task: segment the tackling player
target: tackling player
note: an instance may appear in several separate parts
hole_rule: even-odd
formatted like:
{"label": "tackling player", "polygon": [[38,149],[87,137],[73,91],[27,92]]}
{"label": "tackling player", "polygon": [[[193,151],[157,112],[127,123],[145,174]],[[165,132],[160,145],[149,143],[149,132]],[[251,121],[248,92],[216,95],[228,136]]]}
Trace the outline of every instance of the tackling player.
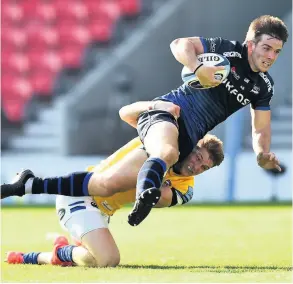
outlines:
{"label": "tackling player", "polygon": [[[119,251],[115,242],[108,228],[109,218],[120,208],[124,205],[135,201],[135,185],[130,190],[123,192],[117,193],[110,197],[103,197],[99,196],[91,197],[78,197],[58,196],[56,202],[56,209],[61,226],[66,229],[73,239],[83,245],[69,245],[68,240],[64,237],[59,237],[55,242],[53,252],[42,253],[34,252],[29,253],[11,252],[7,254],[7,262],[13,264],[39,264],[72,265],[99,267],[115,266],[119,264],[120,258]],[[186,159],[175,167],[168,170],[163,180],[163,184],[161,188],[161,195],[156,207],[167,207],[184,204],[191,200],[193,194],[194,180],[194,175],[197,175],[217,164],[218,165],[223,161],[224,157],[222,142],[216,137],[212,135],[206,135],[198,144]],[[90,167],[86,170],[90,172],[101,173],[133,156],[140,157],[143,161],[147,155],[139,139],[135,138],[104,161],[95,167]],[[52,186],[58,187],[58,179],[55,184],[51,179]],[[124,173],[127,180],[127,168],[125,163]]]}

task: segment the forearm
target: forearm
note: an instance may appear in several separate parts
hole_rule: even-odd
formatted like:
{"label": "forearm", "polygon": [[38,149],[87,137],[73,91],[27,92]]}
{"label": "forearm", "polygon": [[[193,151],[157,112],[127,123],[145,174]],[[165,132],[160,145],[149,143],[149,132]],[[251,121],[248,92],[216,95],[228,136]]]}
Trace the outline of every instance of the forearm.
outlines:
{"label": "forearm", "polygon": [[161,188],[161,196],[158,203],[155,206],[155,208],[160,208],[169,207],[171,205],[173,196],[173,193],[170,186],[163,185]]}
{"label": "forearm", "polygon": [[152,109],[152,105],[153,106],[155,102],[153,101],[141,101],[143,102],[138,102],[122,107],[119,111],[120,118],[127,123],[135,128],[136,128],[137,124],[137,119],[140,113],[144,112],[144,111]]}
{"label": "forearm", "polygon": [[180,38],[182,39],[177,39],[172,42],[170,46],[172,52],[176,60],[182,64],[187,67],[192,71],[194,71],[200,64],[199,60],[197,59],[197,55],[198,55],[192,41],[186,38]]}
{"label": "forearm", "polygon": [[260,154],[261,153],[266,153],[270,152],[271,136],[271,132],[269,128],[268,130],[260,132],[253,132],[252,135],[252,143],[253,149],[256,155]]}

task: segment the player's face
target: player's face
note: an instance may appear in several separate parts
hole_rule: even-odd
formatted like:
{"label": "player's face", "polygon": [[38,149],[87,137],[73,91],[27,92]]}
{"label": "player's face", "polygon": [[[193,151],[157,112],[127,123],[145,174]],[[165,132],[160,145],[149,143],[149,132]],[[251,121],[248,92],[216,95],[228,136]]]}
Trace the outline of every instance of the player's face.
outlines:
{"label": "player's face", "polygon": [[191,176],[198,175],[209,169],[213,167],[213,163],[209,156],[208,152],[205,148],[201,147],[203,148],[195,148],[189,155],[182,163],[180,171],[182,176]]}
{"label": "player's face", "polygon": [[269,35],[262,35],[260,40],[256,43],[252,41],[251,40],[248,44],[248,55],[250,66],[254,72],[267,72],[276,60],[283,46],[283,42],[280,40],[273,37]]}

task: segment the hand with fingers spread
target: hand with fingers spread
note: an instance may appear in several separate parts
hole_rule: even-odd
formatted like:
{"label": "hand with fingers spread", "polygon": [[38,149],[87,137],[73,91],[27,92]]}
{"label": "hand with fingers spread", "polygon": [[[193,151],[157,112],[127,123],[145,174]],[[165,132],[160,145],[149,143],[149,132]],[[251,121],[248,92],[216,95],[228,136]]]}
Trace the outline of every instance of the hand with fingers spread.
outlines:
{"label": "hand with fingers spread", "polygon": [[201,85],[204,86],[214,87],[219,85],[221,83],[221,79],[219,78],[217,78],[217,74],[214,74],[217,72],[225,69],[225,67],[223,66],[210,66],[202,65],[196,70],[195,74],[197,77]]}
{"label": "hand with fingers spread", "polygon": [[264,153],[262,152],[257,155],[257,162],[259,166],[263,168],[268,170],[273,169],[275,169],[279,171],[280,173],[282,170],[280,166],[280,163],[275,154],[271,152],[267,153]]}

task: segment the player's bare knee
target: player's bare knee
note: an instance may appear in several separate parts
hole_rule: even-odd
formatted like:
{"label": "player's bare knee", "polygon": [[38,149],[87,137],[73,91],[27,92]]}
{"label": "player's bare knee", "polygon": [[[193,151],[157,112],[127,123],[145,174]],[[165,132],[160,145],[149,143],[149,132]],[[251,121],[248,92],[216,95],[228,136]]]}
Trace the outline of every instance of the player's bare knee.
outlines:
{"label": "player's bare knee", "polygon": [[89,190],[91,194],[94,193],[94,195],[98,195],[102,197],[107,197],[111,196],[117,192],[117,190],[118,184],[114,181],[116,180],[113,174],[112,173],[108,173],[96,174],[97,173],[93,174],[97,176],[95,176],[91,180],[89,186]]}
{"label": "player's bare knee", "polygon": [[107,176],[106,174],[103,180],[104,193],[104,197],[112,196],[114,194],[119,190],[119,186],[115,178],[112,174],[108,174]]}
{"label": "player's bare knee", "polygon": [[93,255],[89,252],[87,251],[86,253],[82,252],[83,253],[77,252],[76,256],[74,253],[73,255],[73,259],[76,264],[79,265],[87,267],[96,267],[97,265],[96,260]]}
{"label": "player's bare knee", "polygon": [[98,267],[116,267],[120,262],[120,256],[119,254],[117,255],[111,255],[105,256],[101,259],[102,258],[96,259],[96,263]]}

